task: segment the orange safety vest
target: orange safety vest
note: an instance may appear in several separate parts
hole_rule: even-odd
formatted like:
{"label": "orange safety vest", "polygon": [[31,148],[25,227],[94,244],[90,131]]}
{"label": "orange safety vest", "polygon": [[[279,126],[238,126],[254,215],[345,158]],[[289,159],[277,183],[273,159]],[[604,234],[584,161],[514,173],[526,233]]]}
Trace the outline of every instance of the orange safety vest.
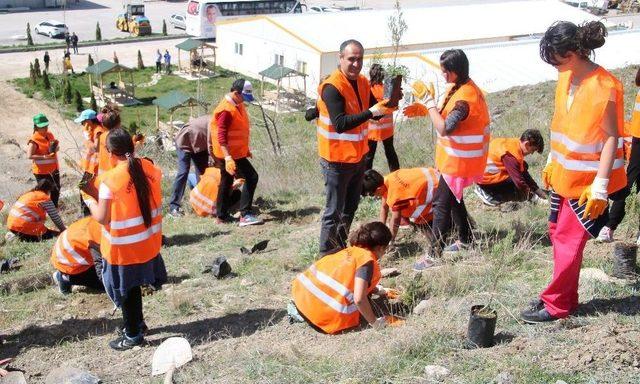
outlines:
{"label": "orange safety vest", "polygon": [[98,175],[102,174],[112,169],[116,164],[118,162],[111,158],[106,146],[106,141],[109,130],[104,128],[101,124],[94,129],[94,136],[98,141],[98,171]]}
{"label": "orange safety vest", "polygon": [[629,133],[634,137],[640,138],[640,89],[636,95],[634,106],[630,123]]}
{"label": "orange safety vest", "polygon": [[148,159],[140,159],[144,173],[147,178],[150,188],[150,201],[152,221],[150,227],[146,227],[140,210],[134,185],[128,172],[128,166],[126,162],[121,163],[100,177],[100,181],[106,185],[112,193],[110,222],[103,226],[100,249],[103,258],[113,265],[125,265],[145,263],[158,255],[161,246],[162,230],[162,221],[161,170]]}
{"label": "orange safety vest", "polygon": [[[32,170],[33,174],[40,175],[50,174],[59,169],[57,154],[49,158],[32,160]],[[35,131],[32,135],[29,141],[35,143],[35,150],[34,154],[39,155],[46,155],[50,153],[50,143],[55,140],[54,135],[47,131],[43,136],[39,131]]]}
{"label": "orange safety vest", "polygon": [[357,269],[369,262],[373,262],[373,275],[366,293],[370,294],[375,288],[381,277],[379,264],[374,253],[366,249],[352,246],[331,255],[326,256],[317,261],[303,273],[299,274],[292,284],[292,296],[297,309],[313,324],[329,334],[333,334],[360,325],[360,313],[354,302],[354,290],[355,276]]}
{"label": "orange safety vest", "polygon": [[386,188],[385,201],[392,211],[397,203],[401,206],[400,212],[401,216],[406,218],[417,224],[424,224],[429,222],[433,219],[432,210],[432,205],[433,197],[438,185],[439,175],[437,171],[433,168],[413,168],[409,169],[402,169],[392,172],[384,178],[384,184]]}
{"label": "orange safety vest", "polygon": [[603,68],[598,66],[581,84],[574,97],[571,107],[567,111],[567,101],[571,78],[571,71],[560,72],[556,90],[554,114],[551,125],[551,155],[554,166],[551,178],[551,186],[560,196],[570,199],[579,198],[584,190],[591,185],[599,169],[601,152],[607,136],[601,126],[611,95],[615,93],[619,139],[608,187],[609,194],[618,191],[627,184],[624,166],[623,147],[623,87],[620,81]]}
{"label": "orange safety vest", "polygon": [[469,80],[454,93],[444,107],[442,115],[445,119],[455,106],[457,101],[466,101],[469,106],[469,114],[467,118],[461,121],[451,135],[443,136],[438,135],[438,140],[436,148],[436,168],[443,174],[462,177],[478,177],[484,173],[488,152],[490,136],[489,126],[490,120],[488,108],[481,90],[477,87],[473,81]]}
{"label": "orange safety vest", "polygon": [[249,154],[250,128],[250,124],[246,109],[243,103],[236,105],[232,99],[227,95],[225,95],[213,112],[213,116],[210,122],[210,127],[211,143],[213,150],[213,155],[218,158],[225,158],[218,140],[218,132],[217,119],[224,110],[231,114],[231,123],[227,130],[227,147],[230,156],[234,159],[246,158]]}
{"label": "orange safety vest", "polygon": [[40,236],[48,231],[45,225],[46,215],[46,211],[40,204],[50,200],[50,196],[42,191],[30,191],[21,196],[12,207],[9,213],[7,223],[7,229],[20,233],[33,236]]}
{"label": "orange safety vest", "polygon": [[631,129],[631,123],[630,121],[626,121],[624,122],[624,126],[623,133],[624,131],[623,142],[623,147],[624,157],[628,164],[630,158],[632,144],[632,140],[634,136],[630,133]]}
{"label": "orange safety vest", "polygon": [[100,242],[101,236],[101,226],[96,220],[89,216],[79,220],[70,225],[67,229],[60,234],[52,251],[50,261],[54,268],[65,274],[72,275],[76,275],[84,272],[94,266],[94,258],[92,252],[98,252],[89,245],[97,246]]}
{"label": "orange safety vest", "polygon": [[518,162],[520,171],[524,172],[524,154],[521,148],[519,138],[495,138],[490,141],[488,157],[483,177],[481,181],[478,184],[486,185],[499,183],[509,179],[509,175],[502,161],[502,156],[508,153],[515,157]]}
{"label": "orange safety vest", "polygon": [[216,202],[221,175],[219,169],[214,167],[209,167],[201,177],[197,185],[190,191],[190,203],[195,213],[199,216],[203,217],[216,216]]}
{"label": "orange safety vest", "polygon": [[[394,135],[394,130],[393,113],[385,115],[379,120],[370,120],[368,127],[368,139],[374,141],[383,141]],[[378,84],[371,86],[371,93],[375,96],[377,101],[383,100],[384,88],[382,84]]]}
{"label": "orange safety vest", "polygon": [[96,124],[91,121],[87,121],[83,126],[83,133],[85,140],[85,148],[81,162],[81,167],[83,171],[91,174],[96,175],[98,171],[98,153],[94,147],[93,141],[95,141],[95,134],[99,127],[102,126]]}
{"label": "orange safety vest", "polygon": [[319,97],[317,104],[319,115],[317,122],[317,136],[319,156],[329,162],[359,163],[368,151],[368,121],[344,133],[337,133],[331,121],[327,106],[321,97],[324,86],[331,83],[345,99],[345,113],[349,115],[362,113],[369,108],[371,89],[367,78],[360,75],[357,80],[360,105],[354,89],[348,80],[340,70],[336,69],[318,88]]}

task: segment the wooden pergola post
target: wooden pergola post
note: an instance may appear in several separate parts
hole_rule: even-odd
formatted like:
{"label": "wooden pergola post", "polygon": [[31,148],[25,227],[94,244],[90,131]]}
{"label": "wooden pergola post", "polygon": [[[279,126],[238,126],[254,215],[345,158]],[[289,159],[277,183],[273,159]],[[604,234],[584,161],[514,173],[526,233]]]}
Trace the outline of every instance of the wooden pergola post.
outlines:
{"label": "wooden pergola post", "polygon": [[177,70],[182,71],[181,62],[181,50],[182,49],[178,48],[178,63],[179,69]]}
{"label": "wooden pergola post", "polygon": [[132,98],[136,97],[135,96],[135,84],[133,76],[133,71],[130,71],[130,77],[132,88],[131,86],[132,92]]}
{"label": "wooden pergola post", "polygon": [[156,131],[159,131],[160,117],[160,107],[157,105],[156,104],[155,113]]}

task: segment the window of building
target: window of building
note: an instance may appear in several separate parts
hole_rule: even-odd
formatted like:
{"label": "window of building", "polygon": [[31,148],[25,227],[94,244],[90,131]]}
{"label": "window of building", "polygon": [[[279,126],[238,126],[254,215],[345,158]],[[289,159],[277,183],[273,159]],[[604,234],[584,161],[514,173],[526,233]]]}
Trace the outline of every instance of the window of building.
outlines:
{"label": "window of building", "polygon": [[235,54],[239,55],[243,55],[243,44],[241,43],[235,43],[235,45],[234,50]]}
{"label": "window of building", "polygon": [[301,73],[306,74],[307,74],[307,63],[303,61],[297,61],[296,64],[296,70]]}
{"label": "window of building", "polygon": [[274,57],[274,64],[282,66],[284,66],[284,57],[283,55],[275,54]]}

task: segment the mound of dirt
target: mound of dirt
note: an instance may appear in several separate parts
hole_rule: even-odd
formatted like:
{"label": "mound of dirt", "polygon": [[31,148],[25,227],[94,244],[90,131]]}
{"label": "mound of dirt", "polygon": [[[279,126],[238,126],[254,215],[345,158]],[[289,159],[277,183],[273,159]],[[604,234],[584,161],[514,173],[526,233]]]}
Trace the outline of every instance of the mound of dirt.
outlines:
{"label": "mound of dirt", "polygon": [[580,343],[574,347],[568,350],[566,356],[563,360],[567,368],[575,372],[581,371],[584,372],[585,368],[594,369],[602,369],[619,371],[624,370],[636,370],[640,369],[640,330],[629,326],[612,326],[601,328],[590,326],[587,330],[583,329],[579,332],[586,332],[588,335],[583,334]]}

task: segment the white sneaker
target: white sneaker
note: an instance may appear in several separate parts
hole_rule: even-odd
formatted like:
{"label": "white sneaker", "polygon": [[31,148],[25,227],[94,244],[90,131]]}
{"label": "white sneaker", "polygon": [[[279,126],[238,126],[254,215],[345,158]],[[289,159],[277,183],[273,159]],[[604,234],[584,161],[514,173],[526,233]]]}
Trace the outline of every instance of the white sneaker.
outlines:
{"label": "white sneaker", "polygon": [[17,237],[13,232],[9,231],[5,234],[5,241],[9,242],[15,240]]}
{"label": "white sneaker", "polygon": [[609,228],[609,227],[606,226],[601,229],[597,238],[596,239],[597,242],[608,243],[613,241],[614,239],[613,237],[614,231]]}
{"label": "white sneaker", "polygon": [[474,190],[474,192],[480,199],[485,205],[494,207],[500,204],[496,201],[489,195],[477,185],[475,185]]}
{"label": "white sneaker", "polygon": [[636,241],[636,245],[640,246],[640,235],[638,235],[638,237]]}

